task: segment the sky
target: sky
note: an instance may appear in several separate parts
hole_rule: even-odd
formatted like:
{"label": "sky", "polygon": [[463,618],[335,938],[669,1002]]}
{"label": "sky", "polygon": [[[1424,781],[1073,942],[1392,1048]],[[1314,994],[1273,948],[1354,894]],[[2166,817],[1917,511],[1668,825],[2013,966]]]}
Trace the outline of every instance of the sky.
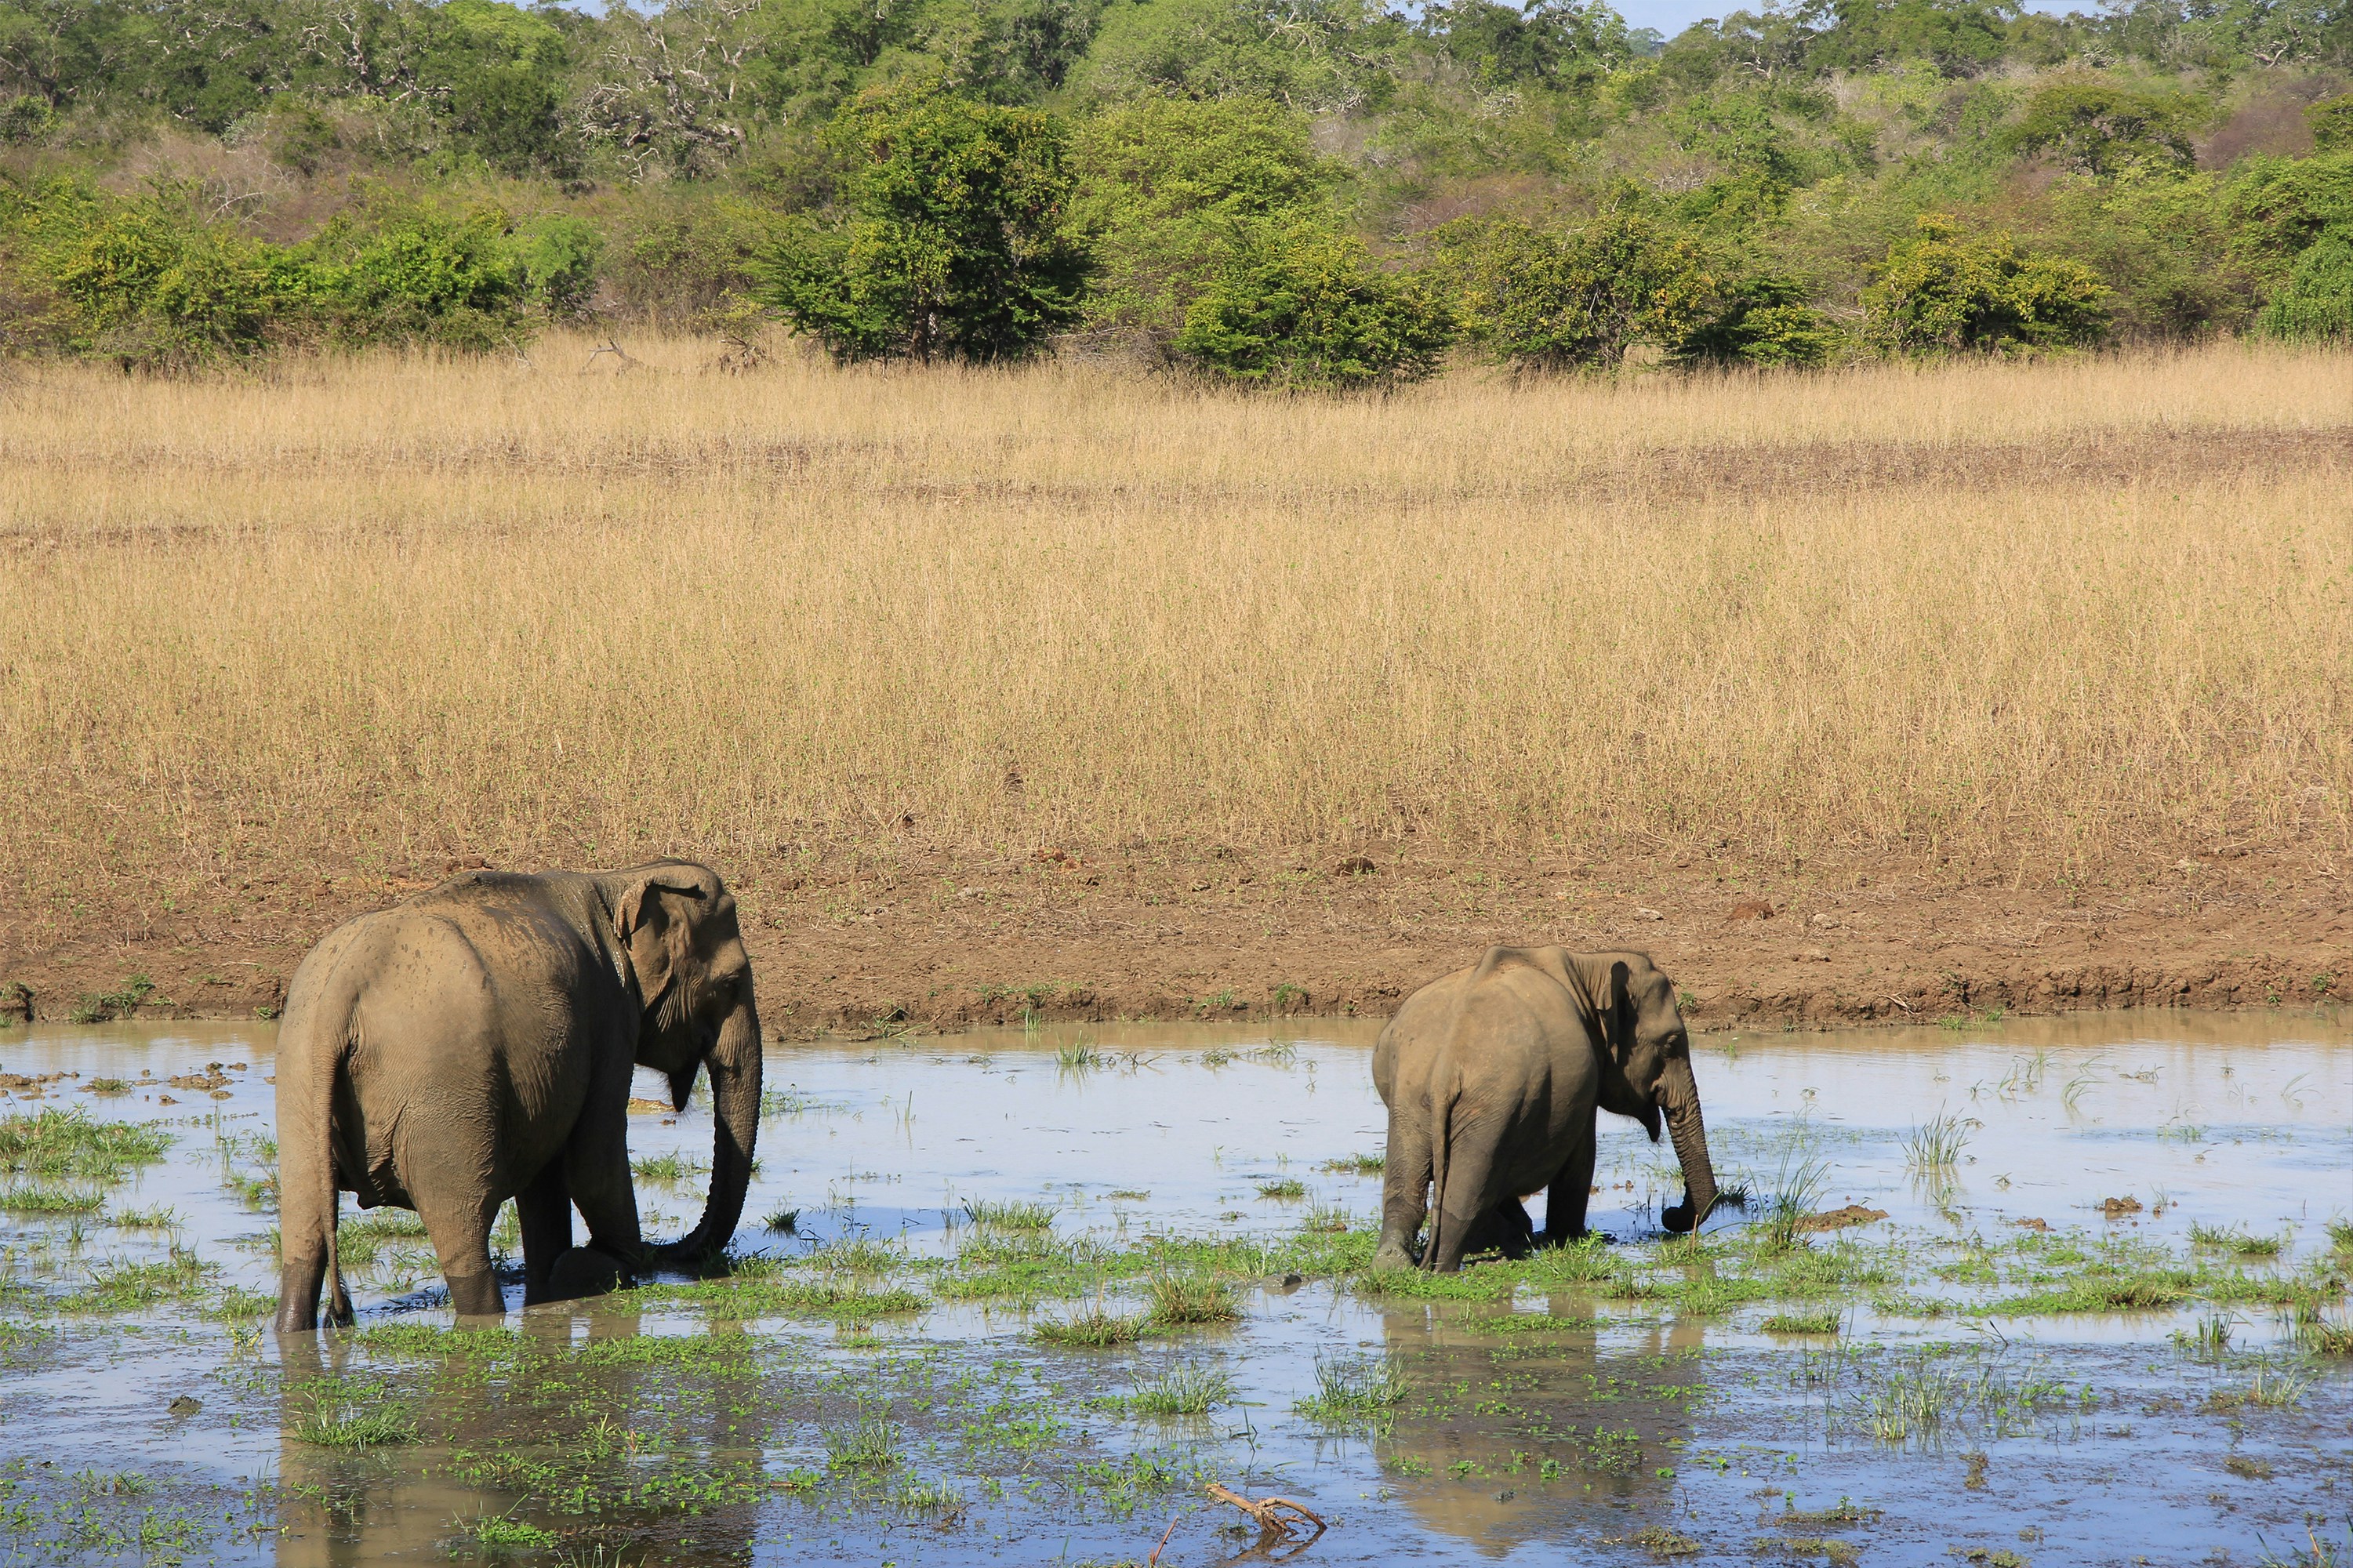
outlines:
{"label": "sky", "polygon": [[[1716,17],[1736,9],[1762,10],[1760,0],[1720,0],[1713,5],[1704,0],[1613,0],[1613,5],[1633,27],[1651,27],[1669,38],[1702,18]],[[2026,0],[2026,9],[2059,16],[2070,11],[2094,9],[2091,0],[2065,0],[2062,4],[2049,0]]]}

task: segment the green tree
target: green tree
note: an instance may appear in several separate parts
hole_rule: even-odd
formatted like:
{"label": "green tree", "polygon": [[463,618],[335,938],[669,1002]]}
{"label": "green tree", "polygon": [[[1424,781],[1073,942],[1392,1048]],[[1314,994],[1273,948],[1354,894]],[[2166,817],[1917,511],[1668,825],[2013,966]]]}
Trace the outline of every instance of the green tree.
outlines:
{"label": "green tree", "polygon": [[2070,171],[2105,178],[2129,171],[2186,172],[2195,162],[2185,110],[2177,100],[2103,82],[2069,80],[2043,87],[2035,93],[2020,122],[2010,130],[2006,142],[2014,152],[2029,156],[2047,154]]}
{"label": "green tree", "polygon": [[1862,296],[1869,333],[1886,349],[1907,353],[2074,346],[2096,342],[2107,331],[2107,290],[2091,268],[2069,258],[2029,253],[2006,234],[1967,238],[1957,220],[1940,214],[1919,217],[1915,237],[1894,244]]}
{"label": "green tree", "polygon": [[1188,310],[1174,346],[1182,355],[1208,371],[1240,384],[1276,387],[1352,389],[1419,380],[1437,371],[1453,333],[1444,300],[1419,278],[1392,276],[1376,268],[1363,242],[1311,223],[1266,224],[1243,237]]}
{"label": "green tree", "polygon": [[1678,343],[1699,326],[1715,287],[1698,248],[1689,238],[1669,233],[1624,202],[1607,207],[1581,227],[1554,232],[1517,220],[1461,220],[1440,230],[1436,239],[1444,267],[1457,280],[1457,308],[1465,337],[1508,364],[1535,370],[1615,369],[1635,345]]}
{"label": "green tree", "polygon": [[1810,303],[1805,289],[1792,279],[1767,274],[1737,280],[1719,288],[1706,308],[1686,330],[1667,343],[1668,358],[1676,363],[1799,368],[1819,366],[1836,357],[1848,340],[1831,319]]}
{"label": "green tree", "polygon": [[921,81],[867,90],[835,117],[827,136],[844,163],[843,214],[830,222],[806,221],[776,249],[761,297],[842,360],[892,356],[987,362],[1024,354],[1077,319],[1091,258],[1067,224],[1071,183],[1063,135],[1051,121],[1033,110],[983,104]]}
{"label": "green tree", "polygon": [[2319,101],[2308,107],[2306,113],[2316,149],[2323,152],[2353,151],[2353,93]]}
{"label": "green tree", "polygon": [[1555,88],[1589,84],[1633,57],[1634,42],[1623,17],[1599,0],[1531,0],[1524,8],[1486,0],[1452,0],[1423,8],[1418,30],[1439,43],[1447,56],[1484,81],[1496,84],[1528,82]]}
{"label": "green tree", "polygon": [[2259,321],[2264,331],[2284,338],[2341,341],[2353,337],[2353,225],[2328,227],[2299,255],[2285,284],[2266,304]]}
{"label": "green tree", "polygon": [[1278,104],[1248,99],[1200,101],[1158,98],[1111,109],[1082,121],[1072,142],[1077,187],[1071,206],[1072,226],[1087,236],[1102,268],[1087,313],[1095,327],[1166,335],[1179,328],[1191,300],[1247,226],[1271,219],[1308,218],[1319,213],[1345,170],[1313,152],[1306,117]]}

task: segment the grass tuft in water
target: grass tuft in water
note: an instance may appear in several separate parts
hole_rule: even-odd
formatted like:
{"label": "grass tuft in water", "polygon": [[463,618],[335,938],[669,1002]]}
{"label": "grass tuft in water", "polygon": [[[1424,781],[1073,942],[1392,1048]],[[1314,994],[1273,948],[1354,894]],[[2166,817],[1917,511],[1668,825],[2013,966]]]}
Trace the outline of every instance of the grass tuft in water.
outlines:
{"label": "grass tuft in water", "polygon": [[484,1514],[470,1521],[461,1522],[460,1529],[479,1545],[492,1552],[515,1551],[543,1551],[557,1545],[559,1538],[554,1532],[503,1514]]}
{"label": "grass tuft in water", "polygon": [[828,1468],[849,1471],[878,1471],[894,1468],[901,1462],[899,1426],[881,1413],[862,1410],[856,1421],[825,1430]]}
{"label": "grass tuft in water", "polygon": [[764,1222],[765,1228],[774,1233],[789,1235],[797,1233],[799,1209],[779,1207],[770,1212],[765,1217]]}
{"label": "grass tuft in water", "polygon": [[975,1199],[965,1202],[963,1208],[968,1219],[974,1226],[1009,1230],[1042,1230],[1051,1227],[1055,1218],[1054,1205],[1042,1202]]}
{"label": "grass tuft in water", "polygon": [[0,1119],[0,1169],[10,1174],[42,1179],[111,1184],[122,1178],[129,1167],[160,1162],[172,1141],[171,1135],[143,1124],[93,1121],[78,1108],[63,1110],[51,1108],[32,1116]]}
{"label": "grass tuft in water", "polygon": [[289,1431],[296,1440],[314,1446],[336,1448],[361,1448],[412,1444],[418,1440],[415,1414],[407,1405],[387,1397],[383,1384],[336,1378],[317,1379],[299,1393],[308,1407]]}
{"label": "grass tuft in water", "polygon": [[1915,1172],[1929,1173],[1950,1170],[1958,1163],[1976,1122],[1942,1112],[1926,1123],[1914,1129],[1905,1141],[1906,1168]]}
{"label": "grass tuft in water", "polygon": [[1162,1274],[1152,1279],[1148,1287],[1152,1320],[1169,1325],[1190,1325],[1229,1322],[1240,1320],[1241,1312],[1233,1289],[1223,1281],[1204,1274]]}
{"label": "grass tuft in water", "polygon": [[631,1171],[638,1178],[660,1183],[675,1183],[707,1174],[710,1169],[707,1164],[673,1152],[661,1153],[631,1160]]}
{"label": "grass tuft in water", "polygon": [[1117,1400],[1117,1406],[1136,1414],[1156,1415],[1198,1415],[1231,1401],[1235,1393],[1229,1376],[1221,1371],[1196,1363],[1177,1363],[1157,1376],[1138,1382],[1133,1393]]}
{"label": "grass tuft in water", "polygon": [[1762,1331],[1774,1334],[1800,1335],[1829,1335],[1838,1333],[1841,1326],[1841,1314],[1835,1308],[1826,1308],[1811,1310],[1778,1313],[1767,1317],[1760,1325]]}
{"label": "grass tuft in water", "polygon": [[84,1215],[96,1213],[105,1205],[103,1193],[88,1187],[44,1182],[16,1183],[0,1189],[0,1209],[10,1213],[34,1215]]}
{"label": "grass tuft in water", "polygon": [[1043,1321],[1033,1327],[1033,1335],[1042,1342],[1064,1348],[1106,1349],[1136,1342],[1151,1329],[1153,1320],[1143,1314],[1116,1314],[1099,1302],[1065,1319]]}
{"label": "grass tuft in water", "polygon": [[1295,1178],[1282,1178],[1256,1184],[1258,1194],[1261,1199],[1276,1201],[1294,1201],[1306,1197],[1306,1187],[1303,1182]]}
{"label": "grass tuft in water", "polygon": [[1319,1168],[1327,1173],[1369,1177],[1384,1174],[1386,1166],[1385,1153],[1359,1153],[1324,1161]]}
{"label": "grass tuft in water", "polygon": [[2194,1222],[2189,1228],[2189,1239],[2194,1246],[2227,1250],[2242,1257],[2267,1258],[2277,1257],[2285,1247],[2285,1237],[2251,1234],[2242,1226],[2212,1226]]}
{"label": "grass tuft in water", "polygon": [[1293,1405],[1297,1413],[1323,1425],[1345,1427],[1386,1426],[1395,1407],[1404,1402],[1408,1390],[1403,1375],[1392,1363],[1379,1358],[1318,1358],[1315,1363],[1316,1393]]}

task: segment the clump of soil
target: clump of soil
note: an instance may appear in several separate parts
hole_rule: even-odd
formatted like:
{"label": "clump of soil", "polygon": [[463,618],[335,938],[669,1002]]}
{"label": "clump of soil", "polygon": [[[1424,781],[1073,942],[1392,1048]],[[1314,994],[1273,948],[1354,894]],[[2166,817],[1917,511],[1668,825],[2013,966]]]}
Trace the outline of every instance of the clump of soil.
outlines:
{"label": "clump of soil", "polygon": [[1796,1221],[1793,1228],[1799,1232],[1820,1232],[1832,1231],[1886,1219],[1887,1212],[1851,1204],[1841,1208],[1807,1215]]}
{"label": "clump of soil", "polygon": [[2140,1201],[2131,1196],[2104,1198],[2099,1206],[2105,1217],[2113,1220],[2143,1211],[2144,1206]]}

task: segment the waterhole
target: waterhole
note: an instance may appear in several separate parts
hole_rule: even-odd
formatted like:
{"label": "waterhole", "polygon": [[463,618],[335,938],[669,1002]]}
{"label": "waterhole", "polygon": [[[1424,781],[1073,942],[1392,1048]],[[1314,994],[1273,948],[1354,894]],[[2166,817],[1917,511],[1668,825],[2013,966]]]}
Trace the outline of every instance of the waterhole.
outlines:
{"label": "waterhole", "polygon": [[[1746,1202],[1719,1209],[1695,1241],[1663,1237],[1656,1215],[1682,1192],[1669,1147],[1604,1116],[1589,1246],[1478,1263],[1458,1277],[1369,1277],[1385,1120],[1367,1072],[1376,1024],[1103,1026],[771,1047],[757,1170],[730,1275],[658,1279],[592,1303],[511,1311],[502,1331],[455,1331],[428,1242],[404,1210],[344,1211],[343,1252],[360,1314],[355,1330],[282,1345],[267,1328],[276,1275],[270,1025],[40,1026],[0,1034],[0,1511],[13,1560],[33,1561],[1117,1563],[1260,1561],[1423,1562],[2314,1563],[2352,1552],[2353,1030],[2333,1015],[1955,1020],[1915,1030],[1700,1037],[1694,1054],[1719,1177]],[[707,1100],[672,1115],[649,1078],[629,1124],[647,1233],[677,1235],[700,1214],[712,1135]],[[1312,1545],[1268,1541],[1206,1486],[1290,1498],[1329,1525]]]}

